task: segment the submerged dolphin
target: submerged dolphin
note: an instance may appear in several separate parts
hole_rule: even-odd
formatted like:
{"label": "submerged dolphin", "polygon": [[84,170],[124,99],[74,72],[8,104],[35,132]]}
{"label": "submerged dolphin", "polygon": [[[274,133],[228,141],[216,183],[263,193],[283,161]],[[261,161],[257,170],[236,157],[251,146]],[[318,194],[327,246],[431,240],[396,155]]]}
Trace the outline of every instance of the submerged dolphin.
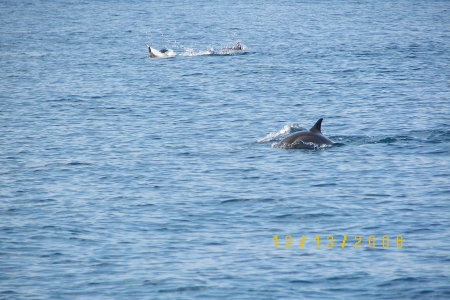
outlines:
{"label": "submerged dolphin", "polygon": [[321,145],[330,145],[334,143],[321,133],[321,125],[323,118],[320,118],[315,124],[309,131],[303,131],[294,133],[288,136],[281,141],[280,144],[283,148],[312,148],[316,145],[320,146]]}

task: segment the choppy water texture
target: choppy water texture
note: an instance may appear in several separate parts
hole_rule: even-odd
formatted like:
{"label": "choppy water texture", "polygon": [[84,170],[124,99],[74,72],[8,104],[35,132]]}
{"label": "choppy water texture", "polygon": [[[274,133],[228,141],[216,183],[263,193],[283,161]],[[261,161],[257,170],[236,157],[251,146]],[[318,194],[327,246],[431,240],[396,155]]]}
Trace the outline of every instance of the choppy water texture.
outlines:
{"label": "choppy water texture", "polygon": [[[450,5],[449,1],[118,1],[21,1],[5,0],[0,2],[0,189],[0,299],[446,299],[450,298],[449,160],[450,130]],[[280,149],[273,146],[289,133],[310,126],[323,117],[322,132],[338,144],[314,150]],[[213,49],[229,46],[239,40],[248,47],[244,54],[199,55]],[[148,59],[146,44],[186,54],[167,59]],[[362,248],[353,248],[355,234],[363,237]],[[390,236],[390,248],[382,248],[381,236]],[[285,248],[285,235],[293,235],[292,248]],[[403,235],[403,248],[396,248],[396,235]],[[376,237],[375,249],[367,246],[370,234]],[[326,235],[334,235],[335,245],[331,247]],[[279,247],[275,249],[273,235],[279,235]],[[315,235],[321,236],[321,248],[316,247]],[[299,248],[302,235],[306,237],[303,248]],[[341,247],[345,235],[348,243]]]}

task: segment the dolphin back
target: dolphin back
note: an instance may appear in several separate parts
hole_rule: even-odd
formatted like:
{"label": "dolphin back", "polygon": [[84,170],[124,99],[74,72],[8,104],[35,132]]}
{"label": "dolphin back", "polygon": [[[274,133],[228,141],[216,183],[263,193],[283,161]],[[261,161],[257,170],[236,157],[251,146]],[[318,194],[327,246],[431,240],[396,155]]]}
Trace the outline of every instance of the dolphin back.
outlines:
{"label": "dolphin back", "polygon": [[326,137],[324,136],[320,133],[313,133],[309,131],[302,131],[304,132],[300,132],[294,133],[285,138],[281,141],[281,143],[288,144],[292,144],[296,143],[300,141],[304,143],[311,143],[319,145],[326,144],[332,144],[333,142]]}
{"label": "dolphin back", "polygon": [[324,118],[320,118],[315,124],[309,131],[303,131],[294,133],[288,136],[281,141],[281,143],[289,147],[294,146],[298,144],[301,146],[306,144],[310,144],[310,143],[318,145],[330,145],[334,143],[321,133],[321,124]]}

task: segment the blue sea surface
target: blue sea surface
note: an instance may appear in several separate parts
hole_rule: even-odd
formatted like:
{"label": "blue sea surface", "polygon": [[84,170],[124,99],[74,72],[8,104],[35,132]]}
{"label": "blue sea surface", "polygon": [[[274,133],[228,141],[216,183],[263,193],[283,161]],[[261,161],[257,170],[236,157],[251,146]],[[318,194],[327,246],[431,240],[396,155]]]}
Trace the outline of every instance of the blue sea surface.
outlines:
{"label": "blue sea surface", "polygon": [[[450,2],[445,0],[318,1],[314,0],[223,1],[138,1],[110,0],[77,1],[1,0],[0,13],[0,299],[450,299]],[[323,117],[322,132],[336,144],[314,149],[279,149],[275,145],[288,134],[309,128]],[[171,58],[148,58],[146,44],[173,50],[177,55]],[[245,50],[218,52],[213,50],[229,47],[240,40]]]}

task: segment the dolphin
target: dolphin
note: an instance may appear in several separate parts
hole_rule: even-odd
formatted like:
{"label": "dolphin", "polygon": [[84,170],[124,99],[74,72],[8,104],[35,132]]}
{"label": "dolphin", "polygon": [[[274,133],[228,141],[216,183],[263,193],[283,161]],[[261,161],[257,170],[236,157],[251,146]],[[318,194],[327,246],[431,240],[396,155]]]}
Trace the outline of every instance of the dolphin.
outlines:
{"label": "dolphin", "polygon": [[238,41],[232,45],[230,46],[232,47],[228,47],[216,49],[211,49],[212,51],[211,55],[212,54],[230,54],[230,51],[237,51],[244,50],[248,49],[239,42],[241,41]]}
{"label": "dolphin", "polygon": [[231,46],[233,47],[227,48],[225,49],[234,50],[244,50],[243,46],[241,45],[240,41],[237,41],[236,43]]}
{"label": "dolphin", "polygon": [[294,133],[290,135],[285,138],[280,142],[280,146],[284,148],[314,148],[314,146],[329,145],[333,144],[333,142],[322,134],[321,129],[321,124],[324,118],[320,118],[309,131],[303,131]]}
{"label": "dolphin", "polygon": [[240,50],[244,50],[244,46],[239,42],[241,41],[238,41],[230,47],[226,47],[226,48],[219,49],[219,51],[233,50],[237,51]]}
{"label": "dolphin", "polygon": [[151,58],[165,58],[172,57],[176,55],[172,50],[168,49],[164,49],[158,50],[154,48],[153,48],[149,45],[147,45],[148,51],[149,52],[148,56]]}

